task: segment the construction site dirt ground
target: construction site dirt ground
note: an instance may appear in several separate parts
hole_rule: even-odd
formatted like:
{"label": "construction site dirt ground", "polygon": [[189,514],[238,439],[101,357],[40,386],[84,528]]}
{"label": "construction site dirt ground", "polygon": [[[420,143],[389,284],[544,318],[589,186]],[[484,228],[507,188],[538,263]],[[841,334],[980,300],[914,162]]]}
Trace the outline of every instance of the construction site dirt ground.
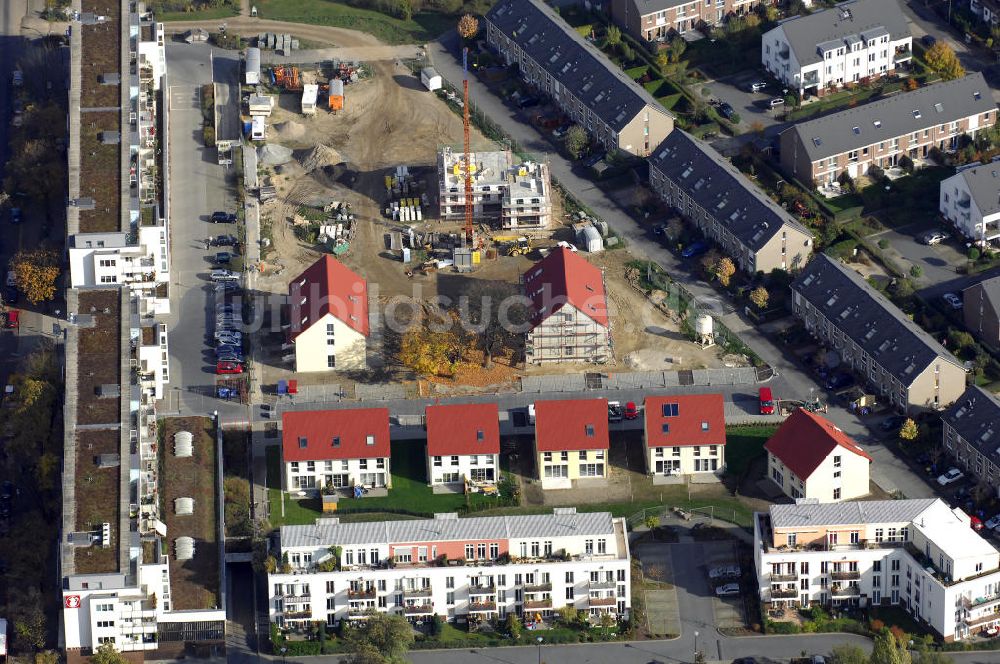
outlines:
{"label": "construction site dirt ground", "polygon": [[[422,180],[430,201],[423,226],[425,230],[460,232],[459,224],[444,225],[433,218],[437,208],[436,154],[443,145],[461,146],[463,132],[461,118],[438,96],[425,90],[408,68],[391,61],[371,63],[372,76],[346,86],[344,110],[334,114],[320,107],[314,116],[300,114],[298,93],[282,93],[269,120],[268,142],[294,150],[291,162],[267,169],[279,197],[262,205],[262,217],[269,228],[272,245],[261,267],[256,286],[261,293],[286,294],[288,282],[325,253],[321,246],[308,244],[296,236],[293,223],[301,206],[322,206],[334,200],[349,203],[357,222],[349,251],[338,259],[364,276],[382,306],[395,297],[427,301],[439,295],[457,299],[468,286],[469,279],[518,283],[520,276],[541,256],[536,250],[527,257],[486,258],[474,272],[460,275],[448,270],[424,274],[403,263],[389,251],[389,231],[402,227],[381,214],[387,200],[385,175],[404,164]],[[625,265],[631,258],[626,250],[614,250],[586,257],[605,269],[616,361],[604,369],[632,371],[720,366],[722,361],[715,349],[702,349],[679,334],[679,323],[652,306],[624,280]],[[261,379],[266,385],[288,376],[291,367],[277,366],[278,348],[264,348]],[[553,204],[553,218],[562,222],[535,246],[551,246],[560,240],[574,240],[559,199]],[[338,372],[297,375],[302,384],[339,384],[347,388],[352,381]],[[483,387],[512,382],[520,372],[508,370],[489,376],[467,376],[469,383]],[[527,366],[527,374],[578,372],[590,364]],[[473,150],[495,150],[499,147],[473,128],[471,138]],[[279,344],[274,335],[261,339],[267,345]]]}

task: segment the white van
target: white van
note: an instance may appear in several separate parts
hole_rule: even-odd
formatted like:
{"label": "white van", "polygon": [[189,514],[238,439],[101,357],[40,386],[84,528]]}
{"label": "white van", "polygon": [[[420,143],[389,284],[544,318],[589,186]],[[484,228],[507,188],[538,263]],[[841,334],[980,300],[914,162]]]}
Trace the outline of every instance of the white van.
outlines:
{"label": "white van", "polygon": [[740,567],[737,565],[727,565],[725,566],[721,566],[710,569],[708,573],[709,579],[714,581],[731,578],[738,578],[741,573]]}
{"label": "white van", "polygon": [[210,276],[213,281],[217,282],[228,281],[232,281],[234,282],[239,280],[239,274],[233,271],[224,269],[213,269]]}

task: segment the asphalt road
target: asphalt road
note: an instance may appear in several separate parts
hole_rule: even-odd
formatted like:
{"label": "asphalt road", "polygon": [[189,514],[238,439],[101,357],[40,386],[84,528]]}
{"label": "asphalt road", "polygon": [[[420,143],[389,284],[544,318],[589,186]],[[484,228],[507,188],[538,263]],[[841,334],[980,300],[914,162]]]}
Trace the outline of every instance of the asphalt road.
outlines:
{"label": "asphalt road", "polygon": [[[207,45],[168,44],[167,62],[170,108],[170,177],[172,253],[171,315],[167,317],[170,340],[171,377],[163,409],[167,414],[179,411],[205,413],[198,393],[214,383],[212,359],[205,341],[214,300],[214,291],[208,276],[212,267],[203,241],[209,236],[233,231],[233,225],[213,225],[206,221],[213,210],[232,209],[235,204],[227,187],[226,170],[218,165],[215,149],[202,146],[200,86],[213,81],[213,64],[216,79],[233,83],[237,82],[239,62],[234,56],[218,51],[211,58],[212,48]],[[191,407],[183,409],[179,401],[188,397],[196,398]]]}

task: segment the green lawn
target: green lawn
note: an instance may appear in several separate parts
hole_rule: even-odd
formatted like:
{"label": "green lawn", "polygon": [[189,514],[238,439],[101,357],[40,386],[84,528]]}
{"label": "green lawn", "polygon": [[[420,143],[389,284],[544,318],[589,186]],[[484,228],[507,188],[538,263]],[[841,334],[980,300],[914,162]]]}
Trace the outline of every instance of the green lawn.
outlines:
{"label": "green lawn", "polygon": [[171,21],[193,21],[223,19],[232,17],[238,15],[238,9],[231,7],[218,7],[189,12],[165,12],[156,14],[156,20],[168,22]]}
{"label": "green lawn", "polygon": [[348,28],[369,33],[386,43],[420,43],[432,40],[447,30],[454,29],[458,18],[436,13],[418,13],[411,20],[405,21],[375,11],[352,7],[333,0],[254,0],[259,17],[270,20]]}
{"label": "green lawn", "polygon": [[[392,487],[387,497],[367,497],[362,499],[344,498],[339,502],[338,512],[349,513],[353,511],[377,512],[371,520],[387,520],[386,513],[400,510],[411,513],[428,514],[459,511],[470,505],[488,505],[497,501],[480,494],[434,494],[427,484],[424,447],[420,441],[398,441],[391,444]],[[280,463],[278,446],[268,448],[267,462],[269,499],[272,525],[297,524],[311,524],[321,513],[321,501],[317,498],[294,500],[284,495],[285,516],[281,517]]]}
{"label": "green lawn", "polygon": [[727,428],[727,440],[725,452],[727,469],[727,474],[740,476],[744,474],[753,460],[764,453],[763,446],[776,430],[778,426],[744,426]]}
{"label": "green lawn", "polygon": [[837,110],[842,110],[855,105],[862,104],[879,93],[879,88],[868,88],[870,89],[846,90],[828,95],[821,100],[806,104],[790,111],[786,115],[786,120],[796,121],[811,117],[820,113]]}

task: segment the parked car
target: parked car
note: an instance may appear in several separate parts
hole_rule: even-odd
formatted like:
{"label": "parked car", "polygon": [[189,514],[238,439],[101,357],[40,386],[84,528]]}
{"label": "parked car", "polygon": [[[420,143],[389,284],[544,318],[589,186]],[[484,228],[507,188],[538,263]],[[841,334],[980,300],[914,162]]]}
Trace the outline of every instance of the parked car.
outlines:
{"label": "parked car", "polygon": [[952,467],[942,475],[938,476],[937,483],[942,486],[946,486],[959,480],[964,477],[964,473],[956,467]]}
{"label": "parked car", "polygon": [[211,214],[210,221],[213,223],[235,223],[237,219],[236,215],[232,213],[227,213],[223,211],[216,211]]}
{"label": "parked car", "polygon": [[216,347],[215,351],[217,356],[232,355],[242,356],[243,351],[241,346],[233,344],[223,344]]}
{"label": "parked car", "polygon": [[242,332],[231,330],[217,330],[214,335],[218,345],[242,345]]}
{"label": "parked car", "polygon": [[883,420],[879,425],[880,430],[887,432],[898,432],[907,418],[901,415],[892,415]]}
{"label": "parked car", "polygon": [[785,102],[784,98],[772,98],[768,103],[769,107],[773,109],[779,107],[784,106]]}
{"label": "parked car", "polygon": [[839,390],[853,386],[856,382],[852,374],[841,372],[830,375],[826,382],[826,388],[829,390]]}
{"label": "parked car", "polygon": [[767,87],[766,83],[762,81],[753,81],[748,86],[748,90],[753,93],[759,92],[763,90]]}
{"label": "parked car", "polygon": [[927,34],[921,37],[921,41],[924,46],[929,48],[935,44],[937,40],[932,34]]}
{"label": "parked car", "polygon": [[215,236],[210,239],[210,245],[214,247],[229,246],[234,246],[238,243],[238,239],[234,235],[224,234],[226,235]]}
{"label": "parked car", "polygon": [[624,418],[627,420],[632,420],[637,419],[639,415],[639,411],[637,406],[635,402],[630,401],[626,403],[624,411]]}
{"label": "parked car", "polygon": [[523,109],[538,106],[540,102],[539,98],[534,96],[528,95],[529,96],[520,97],[516,102],[517,107]]}
{"label": "parked car", "polygon": [[236,312],[236,309],[234,305],[230,303],[221,303],[216,306],[216,314],[231,314]]}
{"label": "parked car", "polygon": [[576,246],[568,242],[563,240],[558,242],[556,246],[568,249],[571,253],[575,253],[579,252]]}
{"label": "parked car", "polygon": [[606,152],[597,152],[588,157],[584,160],[583,164],[588,167],[593,167],[606,158]]}
{"label": "parked car", "polygon": [[952,308],[957,310],[962,309],[963,305],[961,297],[955,293],[949,292],[942,295],[942,299],[949,304]]}
{"label": "parked car", "polygon": [[732,596],[740,594],[740,588],[738,583],[729,583],[720,586],[715,589],[716,596]]}
{"label": "parked car", "polygon": [[216,359],[217,364],[220,363],[229,363],[238,364],[242,365],[243,361],[243,357],[234,354],[225,355],[217,356]]}
{"label": "parked car", "polygon": [[706,242],[700,241],[696,241],[683,249],[682,254],[683,258],[692,258],[703,254],[707,252],[710,246]]}
{"label": "parked car", "polygon": [[221,294],[223,295],[237,292],[241,290],[240,285],[235,281],[222,281],[215,284],[215,290],[217,294]]}
{"label": "parked car", "polygon": [[993,530],[997,529],[1000,525],[1000,513],[991,518],[986,521],[984,525],[986,529]]}
{"label": "parked car", "polygon": [[726,565],[712,568],[708,571],[709,579],[715,581],[725,579],[739,578],[741,571],[739,565]]}
{"label": "parked car", "polygon": [[620,402],[614,401],[608,402],[608,421],[611,423],[621,422],[623,419],[623,410]]}
{"label": "parked car", "polygon": [[244,370],[243,365],[240,363],[229,361],[221,361],[216,363],[216,374],[241,374]]}
{"label": "parked car", "polygon": [[731,105],[726,102],[722,102],[717,109],[719,114],[723,117],[727,119],[731,119],[735,115],[735,111]]}
{"label": "parked car", "polygon": [[227,252],[217,252],[214,257],[213,260],[215,264],[227,265],[231,262],[234,257],[233,253]]}
{"label": "parked car", "polygon": [[228,281],[233,283],[239,279],[239,274],[233,271],[225,269],[213,269],[210,276],[213,281],[220,282]]}
{"label": "parked car", "polygon": [[775,413],[775,406],[772,389],[766,386],[759,388],[759,413],[763,415],[770,415]]}
{"label": "parked car", "polygon": [[947,239],[948,235],[941,231],[929,231],[921,236],[920,242],[926,245],[932,246],[938,244]]}

